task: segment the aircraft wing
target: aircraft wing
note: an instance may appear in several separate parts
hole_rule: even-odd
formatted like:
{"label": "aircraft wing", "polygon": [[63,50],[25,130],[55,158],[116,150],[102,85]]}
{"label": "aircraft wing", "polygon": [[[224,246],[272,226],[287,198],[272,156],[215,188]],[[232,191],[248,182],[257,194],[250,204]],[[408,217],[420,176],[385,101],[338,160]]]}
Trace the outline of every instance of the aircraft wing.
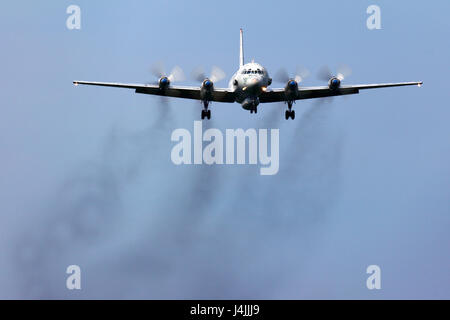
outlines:
{"label": "aircraft wing", "polygon": [[[359,93],[359,90],[381,88],[403,86],[409,86],[413,85],[420,86],[424,83],[422,82],[402,82],[398,83],[369,84],[353,85],[343,85],[337,89],[331,89],[327,86],[307,87],[299,87],[297,96],[296,100],[318,98],[345,95],[351,94],[355,94]],[[272,102],[281,102],[286,100],[284,92],[284,88],[277,88],[262,93],[259,98],[261,103]]]}
{"label": "aircraft wing", "polygon": [[[171,97],[193,99],[200,100],[200,87],[178,86],[171,86],[163,90],[160,89],[158,85],[142,84],[113,83],[105,82],[74,81],[73,81],[73,85],[87,85],[111,87],[131,89],[134,89],[136,93],[140,93],[145,94]],[[214,91],[212,95],[212,101],[223,102],[235,102],[235,96],[234,92],[224,88],[214,88]]]}

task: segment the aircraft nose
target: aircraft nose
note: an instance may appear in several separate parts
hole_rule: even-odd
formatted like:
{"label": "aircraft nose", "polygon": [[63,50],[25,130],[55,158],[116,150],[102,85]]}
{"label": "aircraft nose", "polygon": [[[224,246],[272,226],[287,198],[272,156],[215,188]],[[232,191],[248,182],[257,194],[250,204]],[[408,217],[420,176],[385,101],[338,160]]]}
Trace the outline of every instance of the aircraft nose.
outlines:
{"label": "aircraft nose", "polygon": [[256,77],[253,77],[247,81],[247,86],[250,87],[258,87],[262,86],[262,82],[263,78],[259,76],[254,76]]}

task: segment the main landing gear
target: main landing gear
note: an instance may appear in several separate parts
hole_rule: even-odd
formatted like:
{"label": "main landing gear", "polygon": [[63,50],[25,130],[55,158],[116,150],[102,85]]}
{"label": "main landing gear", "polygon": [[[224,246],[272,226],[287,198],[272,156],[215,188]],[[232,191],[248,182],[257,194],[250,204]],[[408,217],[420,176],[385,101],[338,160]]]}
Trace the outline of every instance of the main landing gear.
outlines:
{"label": "main landing gear", "polygon": [[254,108],[250,109],[250,113],[255,113],[256,115],[257,111],[257,107],[255,106]]}
{"label": "main landing gear", "polygon": [[290,117],[293,121],[295,118],[295,110],[292,110],[293,101],[287,101],[288,106],[288,110],[286,110],[285,114],[285,118],[287,121]]}
{"label": "main landing gear", "polygon": [[211,110],[208,109],[209,103],[209,101],[205,101],[207,100],[203,101],[204,107],[204,108],[201,113],[201,118],[203,121],[206,117],[209,121],[211,118]]}
{"label": "main landing gear", "polygon": [[209,121],[211,117],[211,110],[202,110],[201,117],[203,121],[206,117]]}

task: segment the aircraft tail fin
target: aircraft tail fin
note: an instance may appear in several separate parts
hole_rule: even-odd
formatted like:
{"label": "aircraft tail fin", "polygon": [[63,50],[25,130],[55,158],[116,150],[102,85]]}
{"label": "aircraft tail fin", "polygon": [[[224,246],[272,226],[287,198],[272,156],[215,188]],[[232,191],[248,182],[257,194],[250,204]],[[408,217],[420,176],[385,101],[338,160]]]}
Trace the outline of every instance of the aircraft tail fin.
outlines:
{"label": "aircraft tail fin", "polygon": [[240,61],[239,59],[240,66],[241,68],[244,64],[244,57],[243,40],[243,31],[241,27],[240,32]]}

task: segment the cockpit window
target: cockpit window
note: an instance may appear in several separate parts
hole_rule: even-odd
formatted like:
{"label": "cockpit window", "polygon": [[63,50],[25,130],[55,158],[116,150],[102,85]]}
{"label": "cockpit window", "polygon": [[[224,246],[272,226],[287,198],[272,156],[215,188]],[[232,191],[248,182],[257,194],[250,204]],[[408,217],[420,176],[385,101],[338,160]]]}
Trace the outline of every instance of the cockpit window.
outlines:
{"label": "cockpit window", "polygon": [[264,71],[260,69],[253,70],[249,69],[245,70],[244,71],[243,69],[242,74],[264,74]]}

